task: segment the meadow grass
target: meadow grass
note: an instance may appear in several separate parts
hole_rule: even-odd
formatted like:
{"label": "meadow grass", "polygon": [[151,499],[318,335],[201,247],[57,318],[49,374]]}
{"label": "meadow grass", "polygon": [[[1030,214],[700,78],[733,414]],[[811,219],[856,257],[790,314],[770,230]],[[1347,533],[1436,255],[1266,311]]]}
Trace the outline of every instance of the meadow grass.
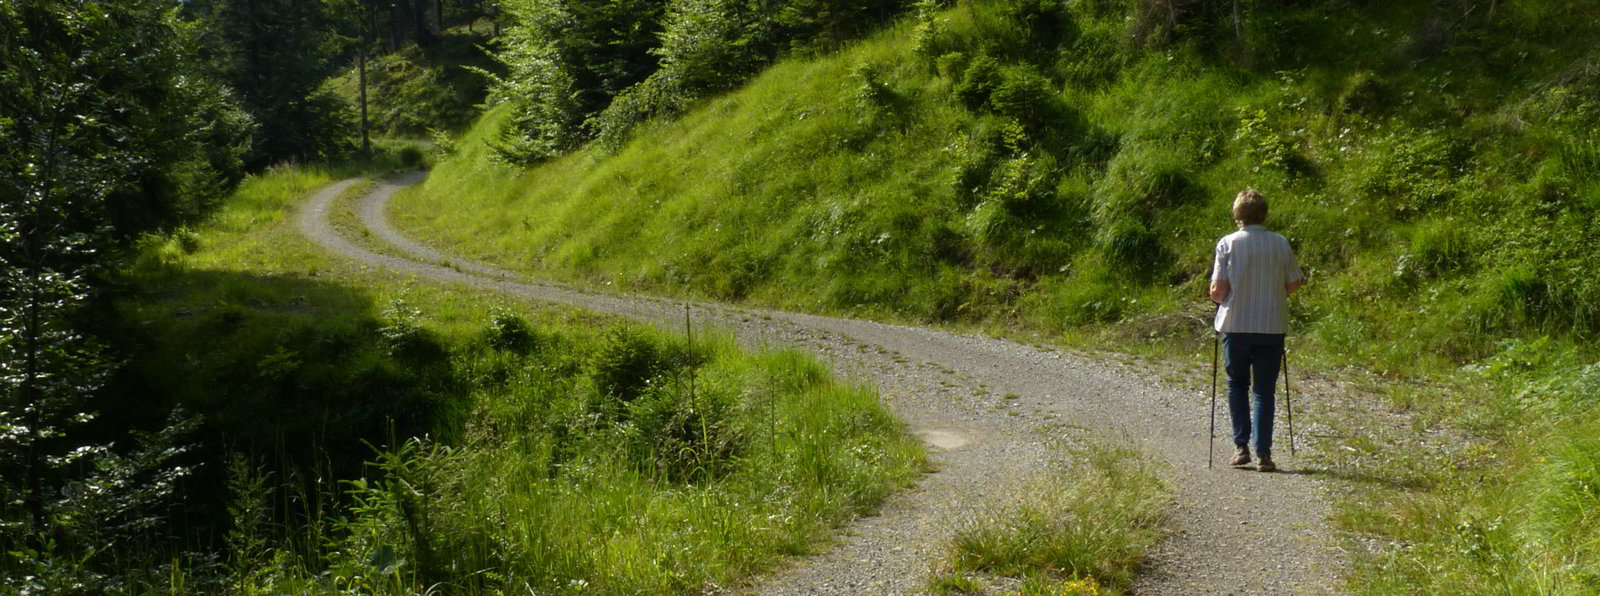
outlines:
{"label": "meadow grass", "polygon": [[782,559],[824,545],[837,527],[916,479],[924,467],[920,444],[887,412],[872,389],[842,383],[807,354],[784,350],[745,351],[725,332],[697,328],[693,345],[683,337],[575,309],[539,305],[467,287],[446,286],[376,271],[328,256],[297,233],[292,215],[301,198],[349,171],[283,166],[248,180],[208,223],[148,242],[129,280],[140,289],[122,304],[132,316],[126,333],[148,343],[123,382],[179,402],[208,417],[208,452],[232,460],[207,462],[231,492],[193,505],[193,518],[211,516],[226,533],[225,573],[199,566],[168,588],[255,594],[357,592],[697,593],[715,586],[733,586]]}
{"label": "meadow grass", "polygon": [[1147,550],[1162,538],[1162,526],[1173,493],[1155,463],[1136,452],[1099,446],[1082,447],[1081,464],[1061,469],[1034,482],[1020,502],[1001,505],[962,528],[948,546],[948,553],[928,585],[931,592],[948,594],[981,593],[1002,577],[1021,585],[1020,594],[1131,594],[1132,582]]}

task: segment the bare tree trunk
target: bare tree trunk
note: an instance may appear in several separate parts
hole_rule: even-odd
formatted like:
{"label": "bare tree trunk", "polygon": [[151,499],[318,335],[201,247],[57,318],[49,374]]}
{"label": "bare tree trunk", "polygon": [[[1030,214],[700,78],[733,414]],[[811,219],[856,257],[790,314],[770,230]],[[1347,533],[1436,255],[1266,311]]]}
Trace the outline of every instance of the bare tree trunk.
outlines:
{"label": "bare tree trunk", "polygon": [[1242,21],[1239,0],[1232,0],[1233,23],[1236,36],[1236,42],[1242,47],[1244,42],[1242,28]]}
{"label": "bare tree trunk", "polygon": [[435,4],[434,4],[436,20],[437,30],[439,34],[443,34],[446,29],[446,26],[443,14],[443,0],[435,0]]}

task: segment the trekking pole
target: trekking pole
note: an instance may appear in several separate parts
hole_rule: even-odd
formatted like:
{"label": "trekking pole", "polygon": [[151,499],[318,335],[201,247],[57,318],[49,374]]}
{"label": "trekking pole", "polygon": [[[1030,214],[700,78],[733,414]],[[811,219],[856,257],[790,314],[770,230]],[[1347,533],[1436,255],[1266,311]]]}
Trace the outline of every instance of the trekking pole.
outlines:
{"label": "trekking pole", "polygon": [[1212,468],[1215,432],[1216,390],[1217,383],[1218,353],[1220,340],[1220,336],[1214,332],[1213,353],[1212,381],[1210,395],[1210,429],[1208,435],[1208,469]]}
{"label": "trekking pole", "polygon": [[1285,349],[1283,356],[1283,361],[1282,365],[1285,387],[1285,397],[1288,420],[1291,456],[1295,456],[1295,440],[1292,410],[1292,399],[1288,365],[1287,360],[1287,349]]}
{"label": "trekking pole", "polygon": [[[1214,449],[1216,401],[1218,366],[1218,355],[1220,340],[1220,333],[1213,329],[1213,341],[1212,379],[1210,395],[1210,428],[1208,436],[1208,469],[1212,468],[1213,453]],[[1217,303],[1212,321],[1216,321],[1216,313],[1220,313],[1220,303]]]}

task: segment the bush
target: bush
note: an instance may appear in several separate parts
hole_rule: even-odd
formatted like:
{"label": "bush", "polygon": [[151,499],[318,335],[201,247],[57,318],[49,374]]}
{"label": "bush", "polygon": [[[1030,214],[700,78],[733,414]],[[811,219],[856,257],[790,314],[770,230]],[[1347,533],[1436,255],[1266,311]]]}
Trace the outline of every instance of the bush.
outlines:
{"label": "bush", "polygon": [[414,145],[408,145],[399,150],[398,157],[401,164],[407,168],[419,168],[423,166],[425,159],[425,154],[421,149]]}
{"label": "bush", "polygon": [[1026,131],[1034,135],[1062,121],[1064,107],[1061,102],[1059,92],[1037,69],[1030,66],[1011,66],[1001,69],[997,79],[990,88],[987,100],[988,107],[997,114],[1020,122]]}
{"label": "bush", "polygon": [[744,441],[734,416],[735,396],[717,387],[694,386],[690,371],[672,382],[653,386],[641,396],[628,404],[626,416],[629,449],[634,461],[649,469],[662,481],[683,483],[702,482],[721,477],[734,469],[734,457],[743,449]]}
{"label": "bush", "polygon": [[[481,36],[448,33],[439,37],[436,43],[423,47],[414,45],[372,60],[368,66],[368,104],[372,129],[377,135],[416,138],[434,129],[456,131],[468,126],[479,113],[478,107],[487,97],[490,78],[479,73],[503,74],[480,45],[488,40]],[[349,102],[359,101],[359,97],[351,97],[353,88],[342,90]]]}
{"label": "bush", "polygon": [[864,115],[862,121],[871,127],[902,129],[904,124],[911,116],[909,103],[906,98],[892,88],[884,79],[883,68],[876,65],[863,63],[851,69],[850,77],[856,85],[855,93],[858,107]]}
{"label": "bush", "polygon": [[539,344],[538,336],[523,318],[509,311],[497,310],[492,313],[489,327],[485,332],[485,343],[494,348],[520,354],[527,354],[537,348]]}
{"label": "bush", "polygon": [[681,354],[656,335],[625,325],[615,325],[608,330],[601,345],[594,353],[589,364],[589,373],[600,393],[625,403],[638,398],[659,376],[675,370],[674,365],[681,364]]}
{"label": "bush", "polygon": [[991,96],[1001,81],[1000,63],[987,53],[980,53],[967,64],[960,80],[954,88],[955,95],[970,109],[978,110],[988,105]]}
{"label": "bush", "polygon": [[420,325],[421,311],[397,299],[383,311],[383,321],[379,327],[379,332],[383,338],[389,355],[396,358],[414,363],[425,362],[438,362],[444,357],[446,350],[437,336]]}

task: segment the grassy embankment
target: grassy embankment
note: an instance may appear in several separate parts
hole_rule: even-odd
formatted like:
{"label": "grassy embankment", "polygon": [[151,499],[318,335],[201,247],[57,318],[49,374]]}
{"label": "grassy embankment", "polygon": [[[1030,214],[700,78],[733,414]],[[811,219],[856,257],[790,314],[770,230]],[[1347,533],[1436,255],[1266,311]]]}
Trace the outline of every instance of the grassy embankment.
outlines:
{"label": "grassy embankment", "polygon": [[1200,300],[1214,240],[1231,229],[1226,207],[1237,189],[1253,185],[1273,199],[1272,226],[1293,240],[1313,286],[1292,303],[1297,365],[1331,374],[1362,371],[1418,431],[1446,427],[1469,436],[1470,444],[1434,450],[1388,448],[1359,427],[1334,428],[1326,468],[1358,481],[1339,520],[1352,533],[1377,539],[1350,582],[1354,591],[1584,590],[1600,580],[1600,429],[1592,422],[1600,381],[1594,341],[1600,328],[1600,144],[1600,61],[1590,44],[1600,23],[1591,6],[1534,0],[1489,9],[1474,3],[1376,3],[1357,12],[1319,3],[1249,7],[1240,26],[1202,10],[1171,28],[1131,4],[1072,3],[1061,13],[1030,2],[975,2],[921,15],[834,55],[781,62],[740,91],[712,100],[677,122],[649,126],[615,154],[585,151],[524,171],[491,163],[483,147],[505,115],[491,109],[421,189],[399,199],[396,216],[403,226],[458,253],[547,276],[599,285],[879,318],[976,325],[1114,350],[1151,351],[1201,362],[1207,357]]}
{"label": "grassy embankment", "polygon": [[174,402],[206,417],[181,527],[216,558],[191,559],[166,589],[237,593],[479,593],[534,590],[540,593],[697,593],[710,586],[731,586],[789,554],[805,552],[828,540],[833,528],[915,479],[923,465],[920,444],[888,414],[872,389],[842,384],[810,357],[791,351],[745,352],[727,334],[697,330],[693,342],[636,324],[368,270],[325,255],[297,232],[291,217],[300,199],[343,174],[315,168],[280,168],[248,180],[208,223],[168,239],[152,239],[128,279],[139,289],[122,302],[129,321],[123,334],[144,346],[114,389],[157,398],[136,408],[158,413]]}

